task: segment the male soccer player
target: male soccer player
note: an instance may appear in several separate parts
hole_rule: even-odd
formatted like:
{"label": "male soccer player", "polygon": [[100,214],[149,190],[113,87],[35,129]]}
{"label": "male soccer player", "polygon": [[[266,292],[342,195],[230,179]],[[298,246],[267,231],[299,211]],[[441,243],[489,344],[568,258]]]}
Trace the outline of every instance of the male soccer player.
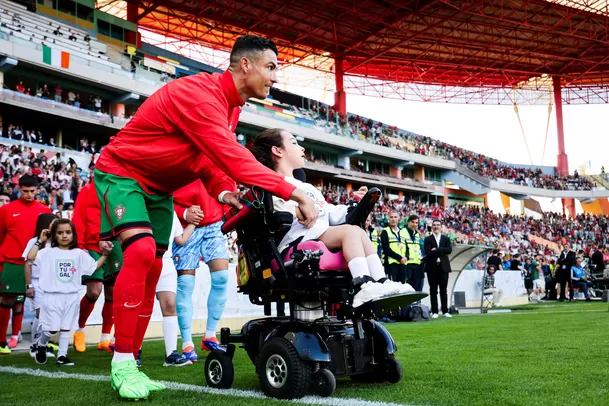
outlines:
{"label": "male soccer player", "polygon": [[[122,252],[119,244],[114,242],[110,254],[102,267],[89,276],[83,277],[83,282],[87,287],[87,291],[81,300],[78,324],[78,329],[74,335],[74,347],[77,352],[84,352],[86,349],[84,329],[87,321],[94,308],[95,304],[101,293],[103,287],[105,300],[102,310],[102,328],[100,340],[98,344],[98,350],[109,350],[113,320],[113,288],[116,277],[122,265]],[[99,200],[92,182],[84,187],[77,196],[72,220],[77,231],[78,247],[87,250],[92,257],[97,260],[102,255],[99,245],[99,239],[101,212]]]}
{"label": "male soccer player", "polygon": [[209,194],[221,202],[241,208],[239,193],[234,192],[234,181],[249,185],[257,185],[284,199],[291,199],[299,203],[302,223],[309,227],[319,215],[311,199],[276,173],[257,162],[247,149],[237,142],[229,124],[232,109],[241,107],[249,97],[266,98],[276,80],[277,50],[272,41],[256,36],[243,36],[237,40],[231,53],[229,70],[220,75],[199,74],[175,80],[164,86],[144,102],[135,115],[102,152],[95,168],[95,185],[102,209],[100,238],[105,239],[117,238],[123,248],[123,265],[114,290],[115,352],[112,363],[111,384],[121,397],[132,399],[148,398],[149,392],[165,388],[137,370],[133,352],[139,351],[151,316],[157,282],[162,268],[162,257],[170,237],[173,207],[172,192],[201,178]]}
{"label": "male soccer player", "polygon": [[[6,355],[11,353],[6,338],[11,309],[14,303],[25,298],[26,293],[32,294],[33,285],[26,285],[24,267],[25,261],[22,255],[28,241],[34,234],[38,216],[43,213],[51,213],[50,209],[35,200],[37,181],[33,176],[25,175],[19,179],[20,198],[0,208],[0,261],[3,269],[0,275],[0,292],[1,296],[0,303],[0,355]],[[21,312],[13,312],[13,337],[10,339],[16,341],[16,335],[20,329],[23,317],[23,306]]]}

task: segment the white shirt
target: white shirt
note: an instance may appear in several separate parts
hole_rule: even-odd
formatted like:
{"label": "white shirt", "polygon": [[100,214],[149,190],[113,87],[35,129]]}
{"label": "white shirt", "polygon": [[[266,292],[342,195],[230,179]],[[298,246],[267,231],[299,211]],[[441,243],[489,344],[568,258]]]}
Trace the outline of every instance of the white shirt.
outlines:
{"label": "white shirt", "polygon": [[[40,277],[39,272],[38,266],[32,261],[27,260],[27,257],[30,251],[38,240],[36,237],[29,240],[22,255],[22,256],[31,266],[31,278],[33,279],[37,279]],[[44,247],[46,248],[50,247],[50,242],[48,239]]]}
{"label": "white shirt", "polygon": [[304,183],[292,177],[285,177],[285,180],[306,193],[313,201],[318,211],[318,218],[310,229],[299,223],[298,219],[295,214],[298,203],[291,201],[286,201],[277,197],[273,197],[274,207],[275,211],[279,211],[290,212],[294,217],[292,226],[279,245],[279,250],[282,251],[292,242],[301,237],[303,237],[302,241],[317,239],[332,225],[336,225],[344,223],[347,215],[347,206],[343,205],[336,205],[328,204],[319,190],[311,184]]}
{"label": "white shirt", "polygon": [[40,280],[39,285],[43,292],[52,293],[74,293],[80,290],[82,276],[90,276],[96,271],[97,263],[87,252],[81,249],[63,250],[57,247],[51,247],[39,251],[34,264],[39,267]]}
{"label": "white shirt", "polygon": [[436,241],[437,247],[439,248],[440,246],[441,234],[435,235],[437,234],[433,234]]}
{"label": "white shirt", "polygon": [[164,254],[162,258],[165,259],[171,259],[173,256],[172,252],[172,248],[175,238],[183,234],[184,230],[179,220],[177,215],[174,210],[173,215],[172,229],[171,232],[167,250]]}

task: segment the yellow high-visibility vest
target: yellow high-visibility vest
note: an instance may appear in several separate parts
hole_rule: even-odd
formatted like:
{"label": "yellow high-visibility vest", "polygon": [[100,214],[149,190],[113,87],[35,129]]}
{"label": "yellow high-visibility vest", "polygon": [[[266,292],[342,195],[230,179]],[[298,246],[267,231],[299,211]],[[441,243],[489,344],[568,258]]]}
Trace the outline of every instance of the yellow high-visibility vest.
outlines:
{"label": "yellow high-visibility vest", "polygon": [[[389,246],[390,250],[391,250],[398,254],[402,257],[406,257],[406,246],[408,235],[407,229],[402,228],[396,233],[389,227],[384,228],[384,229],[388,235]],[[393,258],[385,253],[383,254],[387,256],[387,264],[398,264],[401,262]]]}
{"label": "yellow high-visibility vest", "polygon": [[421,241],[419,233],[416,229],[414,235],[414,239],[411,239],[408,230],[406,230],[406,242],[408,249],[408,259],[407,264],[421,264],[421,246],[420,241]]}

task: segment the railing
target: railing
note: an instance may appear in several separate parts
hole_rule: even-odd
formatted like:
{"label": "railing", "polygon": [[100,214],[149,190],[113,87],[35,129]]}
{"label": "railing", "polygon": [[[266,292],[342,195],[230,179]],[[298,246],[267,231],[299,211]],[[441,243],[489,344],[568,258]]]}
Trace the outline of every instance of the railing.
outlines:
{"label": "railing", "polygon": [[485,187],[489,187],[490,184],[488,179],[476,173],[459,162],[455,160],[456,168],[457,172],[458,172],[467,177],[485,186]]}
{"label": "railing", "polygon": [[100,112],[96,112],[58,102],[48,99],[44,99],[14,91],[6,89],[2,89],[0,92],[0,100],[5,101],[15,101],[25,103],[29,105],[34,106],[62,111],[67,113],[85,118],[97,123],[104,124],[114,124],[118,126],[123,126],[130,120],[122,118],[111,116]]}
{"label": "railing", "polygon": [[400,178],[384,175],[379,175],[347,169],[340,167],[336,167],[331,165],[314,162],[307,162],[306,167],[308,169],[312,169],[336,174],[356,177],[366,179],[374,182],[375,181],[389,183],[404,187],[408,186],[429,189],[433,189],[433,186],[427,185],[411,178],[406,178],[398,179]]}
{"label": "railing", "polygon": [[609,189],[609,179],[608,177],[604,177],[601,175],[591,175],[591,178],[598,184],[603,187],[607,189]]}

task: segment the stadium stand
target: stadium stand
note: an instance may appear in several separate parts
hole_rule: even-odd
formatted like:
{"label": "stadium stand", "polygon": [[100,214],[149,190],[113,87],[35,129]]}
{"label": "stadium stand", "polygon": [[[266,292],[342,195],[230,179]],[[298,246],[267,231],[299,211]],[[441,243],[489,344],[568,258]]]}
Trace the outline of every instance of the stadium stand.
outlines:
{"label": "stadium stand", "polygon": [[0,5],[0,31],[11,36],[36,44],[41,44],[58,51],[64,51],[81,58],[93,60],[110,67],[121,68],[118,64],[111,62],[106,54],[106,45],[93,38],[85,31],[56,21],[36,13],[31,12],[22,6],[6,0],[1,0]]}

